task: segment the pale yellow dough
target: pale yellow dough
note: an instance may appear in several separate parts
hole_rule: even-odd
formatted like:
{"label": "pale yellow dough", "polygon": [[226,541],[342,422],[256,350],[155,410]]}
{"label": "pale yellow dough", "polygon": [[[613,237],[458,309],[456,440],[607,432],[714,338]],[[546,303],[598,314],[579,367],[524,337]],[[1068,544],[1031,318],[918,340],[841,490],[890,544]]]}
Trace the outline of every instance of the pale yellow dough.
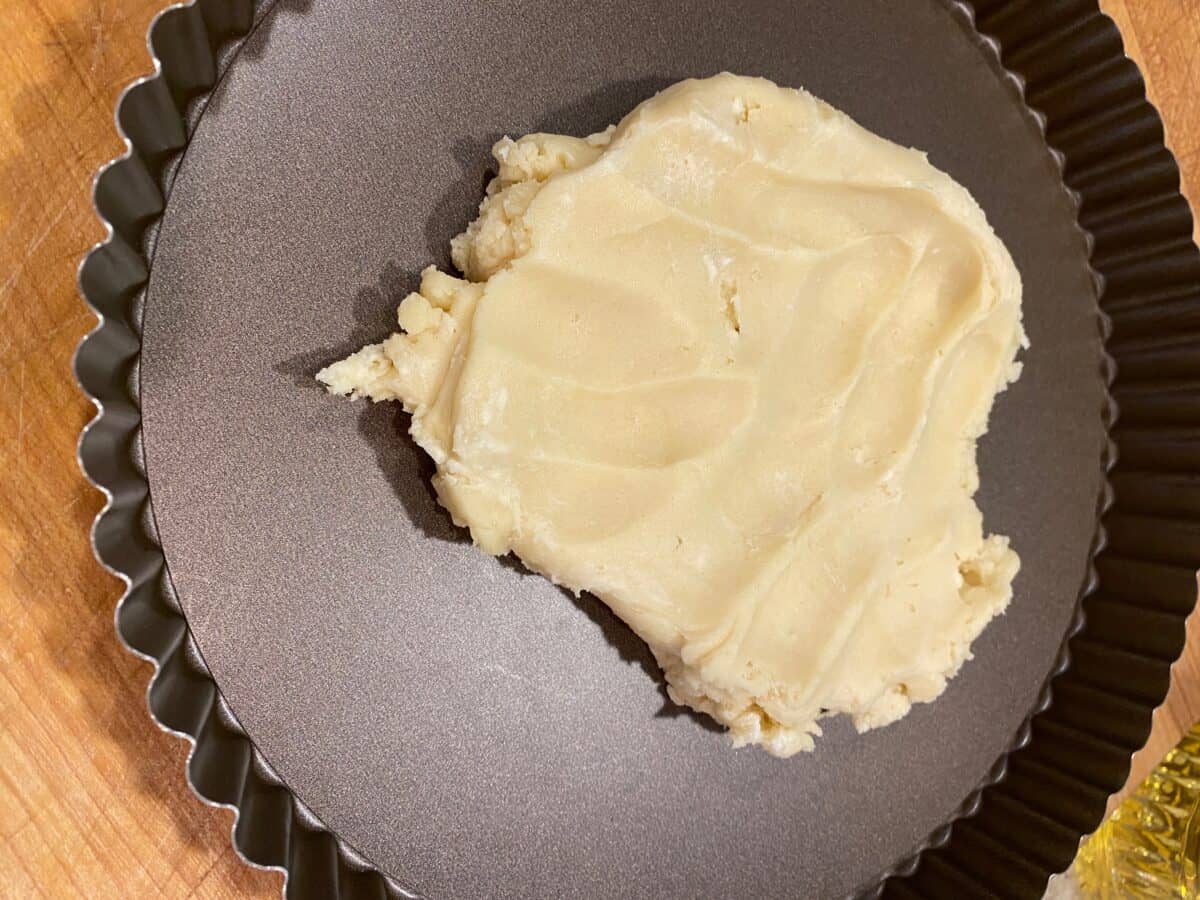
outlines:
{"label": "pale yellow dough", "polygon": [[969,193],[916,152],[881,139],[813,96],[763,80],[727,75],[678,83],[637,107],[614,129],[583,139],[538,133],[495,145],[499,170],[475,221],[451,246],[466,281],[430,269],[399,309],[400,332],[322,371],[318,377],[337,393],[400,401],[412,414],[411,435],[436,462],[435,489],[454,519],[489,554],[513,553],[558,584],[599,596],[648,643],[666,673],[671,697],[728,725],[735,744],[757,743],[781,757],[812,748],[822,716],[845,713],[861,731],[889,723],[941,693],[985,625],[1007,606],[1019,561],[1005,537],[983,535],[974,441],[984,433],[994,396],[1019,375],[1021,283],[1011,258]]}

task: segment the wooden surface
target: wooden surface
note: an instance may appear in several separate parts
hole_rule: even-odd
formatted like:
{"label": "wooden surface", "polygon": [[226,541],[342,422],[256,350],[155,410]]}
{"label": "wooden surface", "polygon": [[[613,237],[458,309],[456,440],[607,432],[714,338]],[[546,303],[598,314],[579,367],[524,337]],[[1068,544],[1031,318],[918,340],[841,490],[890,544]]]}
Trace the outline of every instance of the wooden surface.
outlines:
{"label": "wooden surface", "polygon": [[[72,351],[93,322],[74,293],[74,269],[83,252],[103,234],[91,211],[88,184],[97,166],[122,151],[112,125],[113,105],[123,85],[151,67],[143,36],[160,0],[0,0],[0,508],[0,873],[0,897],[277,897],[282,877],[243,866],[229,846],[230,813],[200,804],[182,778],[187,745],[151,726],[142,702],[150,668],[118,647],[111,622],[119,584],[95,565],[85,535],[102,502],[75,467],[75,439],[92,412],[68,374]],[[1200,0],[1106,0],[1105,6],[1123,28],[1130,53],[1140,60],[1195,198],[1200,190]],[[1157,718],[1151,749],[1137,760],[1143,772],[1200,716],[1200,632],[1178,668],[1170,699]]]}

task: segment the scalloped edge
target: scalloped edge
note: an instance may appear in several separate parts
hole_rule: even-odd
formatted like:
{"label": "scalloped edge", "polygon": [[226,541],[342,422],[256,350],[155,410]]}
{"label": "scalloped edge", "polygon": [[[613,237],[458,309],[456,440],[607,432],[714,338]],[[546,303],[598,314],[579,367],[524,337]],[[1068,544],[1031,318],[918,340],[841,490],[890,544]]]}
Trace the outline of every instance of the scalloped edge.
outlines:
{"label": "scalloped edge", "polygon": [[[284,897],[337,897],[351,900],[420,899],[384,875],[328,828],[290,791],[249,739],[211,678],[175,601],[155,531],[141,456],[138,379],[113,377],[127,365],[136,370],[140,348],[140,305],[147,285],[157,223],[167,202],[174,173],[209,95],[246,40],[271,11],[276,0],[248,0],[219,9],[205,0],[190,0],[165,7],[151,20],[146,37],[153,73],[133,80],[122,92],[113,118],[125,152],[98,169],[92,184],[93,206],[106,235],[89,250],[77,268],[77,290],[98,321],[76,348],[73,367],[78,386],[97,410],[80,434],[77,453],[80,469],[106,499],[90,530],[95,559],[125,585],[114,611],[114,628],[125,649],[154,666],[145,694],[150,717],[161,730],[189,742],[185,776],[189,788],[203,803],[232,811],[231,845],[242,861],[255,868],[282,872]],[[181,146],[164,145],[147,151],[127,129],[122,119],[135,92],[164,87],[177,118],[167,129],[186,136]],[[137,200],[159,208],[151,220],[114,211],[105,179],[122,180],[121,166],[130,170],[118,187],[143,192]],[[123,620],[135,601],[166,619],[168,634],[157,641]],[[200,42],[207,45],[208,58],[198,72],[173,71],[174,62],[158,49],[164,44],[187,45],[204,57]],[[131,262],[142,264],[115,287],[94,285],[92,269],[103,264],[118,268]],[[89,357],[105,351],[110,355],[111,372]],[[233,744],[221,747],[219,773],[208,755],[217,744]]]}
{"label": "scalloped edge", "polygon": [[[968,37],[977,40],[1004,83],[1039,131],[1062,180],[1062,186],[1074,211],[1076,231],[1085,245],[1089,272],[1096,296],[1098,333],[1101,341],[1101,364],[1105,386],[1105,396],[1101,414],[1107,435],[1099,460],[1102,473],[1101,492],[1097,502],[1097,529],[1089,549],[1085,576],[1058,653],[1030,711],[1016,731],[1006,750],[1002,752],[979,784],[960,805],[949,822],[933,830],[915,851],[884,871],[873,886],[858,891],[856,896],[862,898],[882,896],[890,880],[912,876],[925,853],[947,846],[956,823],[976,815],[987,791],[1005,780],[1011,755],[1031,743],[1033,721],[1051,706],[1053,682],[1069,668],[1071,660],[1070,643],[1085,626],[1084,601],[1095,592],[1099,582],[1095,561],[1106,545],[1107,539],[1103,518],[1113,504],[1113,492],[1108,476],[1116,462],[1117,448],[1110,434],[1118,418],[1118,409],[1111,390],[1116,374],[1116,365],[1107,348],[1112,323],[1101,305],[1105,288],[1103,276],[1091,265],[1094,243],[1091,233],[1080,225],[1081,197],[1067,185],[1065,177],[1066,156],[1048,142],[1046,116],[1027,102],[1027,80],[1004,65],[1002,46],[997,39],[979,29],[975,10],[968,0],[949,0],[951,14],[968,33]],[[1098,14],[1107,18],[1097,7]]]}
{"label": "scalloped edge", "polygon": [[[1012,896],[1023,895],[1007,883],[989,884],[954,851],[954,830],[976,825],[985,838],[989,836],[976,817],[993,793],[1003,791],[1013,761],[1035,749],[1033,732],[1039,723],[1052,722],[1055,692],[1071,674],[1072,650],[1077,641],[1089,641],[1087,604],[1103,585],[1097,566],[1109,544],[1105,520],[1116,504],[1110,476],[1118,462],[1119,447],[1113,436],[1120,412],[1112,390],[1117,381],[1117,363],[1111,351],[1113,320],[1104,307],[1108,292],[1106,275],[1097,268],[1095,234],[1084,225],[1086,193],[1073,187],[1068,169],[1070,158],[1051,138],[1049,117],[1028,98],[1034,92],[1049,93],[1048,85],[1060,86],[1078,73],[1059,72],[1038,82],[1009,67],[1003,41],[979,23],[978,7],[987,7],[987,17],[997,26],[1013,28],[1014,23],[1003,19],[1013,9],[1056,21],[1017,42],[1016,54],[1024,54],[1024,69],[1037,68],[1065,44],[1079,37],[1081,45],[1107,37],[1116,42],[1113,52],[1100,51],[1084,71],[1125,64],[1126,89],[1133,87],[1132,103],[1125,101],[1127,110],[1148,115],[1158,124],[1159,133],[1145,141],[1153,154],[1160,150],[1168,161],[1168,190],[1150,198],[1147,205],[1160,202],[1164,193],[1171,199],[1180,198],[1178,164],[1164,141],[1160,114],[1146,96],[1144,81],[1136,64],[1125,55],[1123,34],[1094,0],[1062,4],[1057,10],[1022,8],[1020,3],[1001,0],[949,0],[963,27],[984,45],[1002,79],[1015,92],[1019,103],[1033,118],[1058,169],[1075,214],[1077,229],[1084,240],[1097,300],[1097,323],[1102,345],[1102,367],[1108,392],[1102,414],[1109,435],[1102,452],[1103,484],[1097,507],[1098,525],[1073,619],[1065,633],[1062,647],[1035,704],[1010,745],[946,826],[934,830],[915,852],[883,875],[876,886],[860,892],[859,897],[897,896],[919,897],[923,888],[897,879],[911,879],[937,856],[939,869],[928,878],[933,892],[1000,889]],[[1083,743],[1108,743],[1104,750],[1123,745],[1120,761],[1108,773],[1107,796],[1121,787],[1129,774],[1132,759],[1149,736],[1152,713],[1164,702],[1169,678],[1182,649],[1187,619],[1195,612],[1196,595],[1192,589],[1187,610],[1172,611],[1174,649],[1154,661],[1167,663],[1168,680],[1153,702],[1141,702],[1145,722],[1133,747],[1105,740],[1095,733],[1075,729]],[[1103,805],[1086,830],[1067,824],[1075,837],[1070,855],[1060,856],[1055,865],[1047,865],[1044,855],[1033,864],[1040,872],[1041,891],[1049,877],[1069,867],[1080,842],[1104,820]],[[1200,266],[1200,254],[1192,241],[1191,215],[1174,222],[1173,246]],[[1004,802],[1020,808],[1018,813],[1049,820],[1052,815],[1017,797],[1007,797]],[[1095,778],[1062,768],[1060,772],[1078,783],[1099,790]],[[1147,252],[1151,256],[1170,243],[1158,236]],[[1193,578],[1200,552],[1194,550],[1187,565]],[[1078,37],[1092,22],[1104,34]],[[1106,651],[1139,654],[1101,641]],[[1075,127],[1087,118],[1076,110],[1076,118],[1065,117]],[[1126,149],[1122,155],[1145,161]],[[1105,115],[1109,110],[1100,107],[1092,112]],[[1191,509],[1192,518],[1200,517],[1200,510]],[[992,841],[1001,846],[993,830]],[[1128,253],[1117,262],[1127,263]],[[1183,567],[1177,559],[1169,565]],[[1185,275],[1182,291],[1188,291]]]}
{"label": "scalloped edge", "polygon": [[[97,560],[125,584],[114,614],[116,632],[128,651],[155,665],[147,690],[147,708],[158,727],[189,742],[186,783],[203,802],[234,811],[230,842],[247,865],[283,872],[286,897],[416,898],[328,829],[283,783],[241,728],[205,666],[176,601],[154,527],[142,457],[137,369],[140,352],[140,315],[157,233],[177,166],[207,100],[246,39],[271,11],[276,0],[190,0],[164,8],[150,24],[146,38],[154,73],[131,82],[119,98],[115,119],[126,152],[99,169],[93,184],[93,204],[107,234],[79,263],[78,291],[99,321],[75,351],[76,382],[98,411],[81,433],[77,458],[86,477],[104,494],[105,503],[92,526],[92,544]],[[1086,635],[1084,607],[1101,582],[1096,564],[1107,543],[1103,522],[1098,527],[1076,611],[1038,700],[1009,746],[953,816],[856,896],[920,895],[906,880],[928,873],[930,858],[940,853],[948,858],[932,870],[935,887],[985,887],[974,867],[955,858],[954,831],[973,822],[990,795],[1005,785],[1013,757],[1033,747],[1035,726],[1054,709],[1054,691],[1071,667],[1071,644]],[[1024,77],[1007,67],[1000,41],[980,29],[975,7],[990,6],[993,17],[1005,0],[945,0],[948,11],[978,44],[1043,135],[1063,179],[1089,259],[1094,261],[1095,239],[1081,224],[1085,197],[1070,186],[1067,157],[1050,144],[1047,118],[1026,99],[1033,90]],[[1107,349],[1113,326],[1103,307],[1106,281],[1093,265],[1105,382],[1112,389],[1116,366]],[[169,114],[156,135],[127,127],[139,90]],[[1117,37],[1117,55],[1102,53],[1102,59],[1125,59],[1116,27],[1092,0],[1080,0],[1062,17],[1067,23],[1099,18]],[[1102,414],[1110,434],[1101,461],[1104,474],[1112,470],[1117,450],[1111,434],[1118,412],[1110,390]],[[1105,477],[1097,515],[1102,518],[1114,504],[1111,485]],[[1138,73],[1133,108],[1147,107],[1157,121]],[[1165,686],[1153,704],[1141,700],[1147,719],[1139,747],[1149,732],[1149,714],[1165,699]],[[1044,859],[1032,864],[1046,879],[1054,872]],[[1136,746],[1126,754],[1119,775],[1123,782]],[[1167,150],[1178,193],[1178,168]],[[1161,136],[1148,140],[1153,152],[1161,148]],[[1077,837],[1084,833],[1073,824],[1064,826]],[[1179,650],[1185,615],[1179,615]]]}

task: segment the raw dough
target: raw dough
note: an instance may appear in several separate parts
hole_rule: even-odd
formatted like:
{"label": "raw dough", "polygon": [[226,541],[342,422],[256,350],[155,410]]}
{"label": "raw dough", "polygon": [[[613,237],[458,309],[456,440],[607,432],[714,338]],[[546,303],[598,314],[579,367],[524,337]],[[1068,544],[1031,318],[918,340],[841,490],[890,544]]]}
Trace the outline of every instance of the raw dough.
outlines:
{"label": "raw dough", "polygon": [[813,96],[763,80],[726,75],[678,83],[637,107],[614,129],[583,139],[538,133],[494,146],[499,169],[475,220],[452,244],[453,259],[468,281],[430,269],[399,309],[400,332],[323,370],[318,377],[336,393],[399,401],[412,413],[411,435],[436,462],[435,489],[454,519],[489,554],[512,553],[556,583],[600,597],[648,643],[666,673],[671,697],[727,724],[735,744],[757,743],[778,756],[812,748],[821,717],[845,712],[861,731],[888,723],[941,693],[985,625],[1007,606],[1019,561],[1004,537],[982,532],[975,450],[996,394],[1020,374],[1014,358],[1022,342],[1019,272],[969,193],[916,152],[880,139]]}

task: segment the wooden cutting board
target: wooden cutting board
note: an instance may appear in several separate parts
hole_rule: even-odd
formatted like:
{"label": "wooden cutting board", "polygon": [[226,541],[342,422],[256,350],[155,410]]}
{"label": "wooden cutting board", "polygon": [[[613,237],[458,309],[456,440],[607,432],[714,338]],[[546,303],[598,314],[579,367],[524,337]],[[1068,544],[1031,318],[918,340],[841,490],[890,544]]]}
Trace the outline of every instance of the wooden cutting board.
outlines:
{"label": "wooden cutting board", "polygon": [[[188,790],[182,773],[188,745],[152,727],[142,701],[151,668],[119,648],[111,622],[120,585],[94,564],[86,534],[102,498],[82,479],[74,459],[77,435],[92,413],[68,374],[73,349],[94,322],[75,294],[74,269],[86,249],[103,235],[91,209],[88,185],[97,167],[123,150],[111,122],[115,100],[126,82],[150,69],[144,33],[161,0],[0,0],[0,365],[0,719],[0,897],[278,897],[283,878],[242,865],[230,845],[231,814],[202,805]],[[1200,0],[1104,0],[1103,5],[1121,26],[1130,53],[1141,64],[1194,198],[1200,192]],[[1177,668],[1171,695],[1157,717],[1149,748],[1136,760],[1136,780],[1200,717],[1200,632]]]}

